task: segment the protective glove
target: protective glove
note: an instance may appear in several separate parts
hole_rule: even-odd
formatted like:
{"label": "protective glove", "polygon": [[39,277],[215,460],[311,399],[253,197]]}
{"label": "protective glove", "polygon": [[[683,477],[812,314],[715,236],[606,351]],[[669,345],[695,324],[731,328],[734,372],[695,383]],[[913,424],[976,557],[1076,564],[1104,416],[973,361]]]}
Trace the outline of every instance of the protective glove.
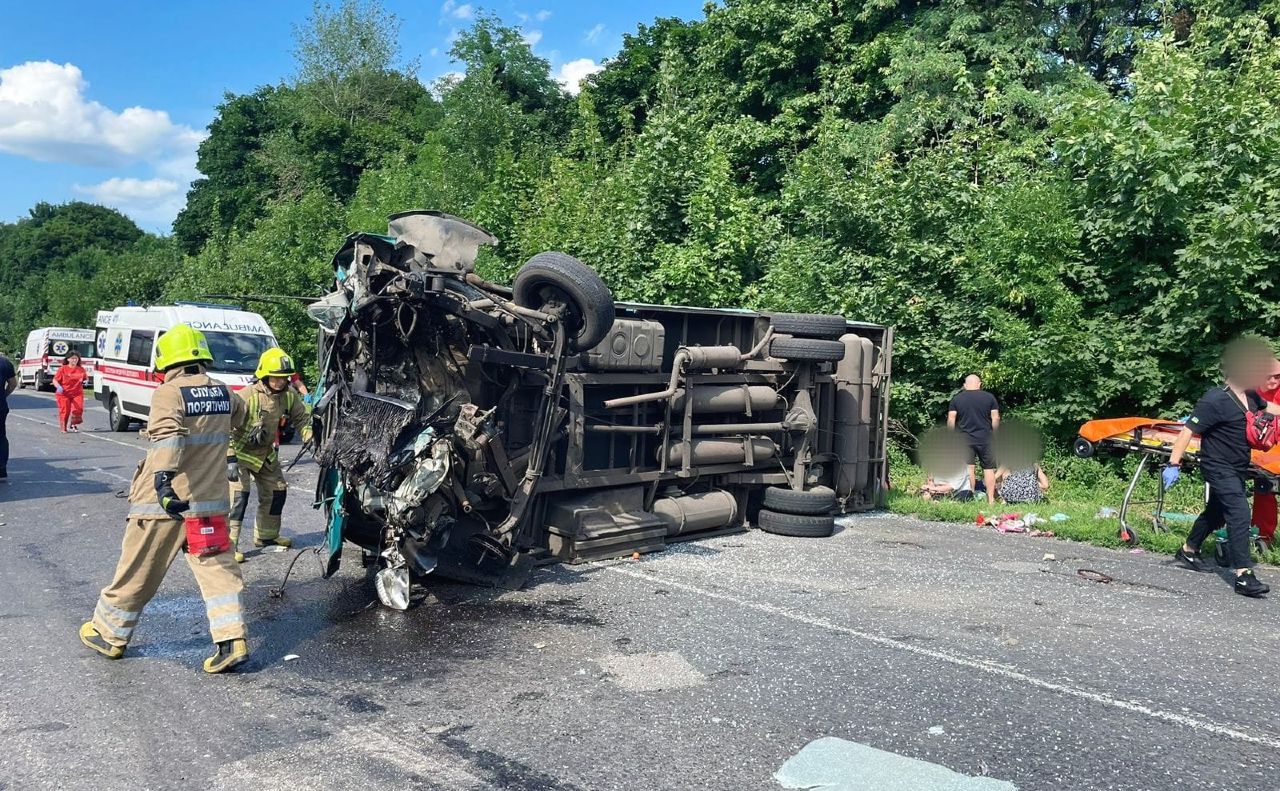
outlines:
{"label": "protective glove", "polygon": [[255,446],[264,444],[266,439],[266,429],[263,425],[258,425],[247,432],[246,436],[247,444]]}
{"label": "protective glove", "polygon": [[55,392],[58,394],[63,394],[64,392],[64,387],[59,384],[55,384]]}
{"label": "protective glove", "polygon": [[172,484],[175,474],[171,471],[156,472],[154,478],[154,486],[158,497],[159,503],[164,510],[171,515],[177,517],[190,509],[190,502],[178,498]]}
{"label": "protective glove", "polygon": [[226,463],[226,475],[229,482],[235,482],[239,480],[240,476],[240,470],[237,456],[233,454],[227,456]]}
{"label": "protective glove", "polygon": [[1167,491],[1173,487],[1180,478],[1180,468],[1175,465],[1166,465],[1163,469],[1161,475],[1164,490]]}

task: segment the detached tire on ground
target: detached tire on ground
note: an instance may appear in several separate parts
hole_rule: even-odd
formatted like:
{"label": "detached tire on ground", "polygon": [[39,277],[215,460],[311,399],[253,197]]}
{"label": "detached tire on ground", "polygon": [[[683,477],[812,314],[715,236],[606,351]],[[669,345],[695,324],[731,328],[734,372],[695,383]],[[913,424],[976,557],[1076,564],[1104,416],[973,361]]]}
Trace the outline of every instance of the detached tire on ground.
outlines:
{"label": "detached tire on ground", "polygon": [[770,316],[770,324],[777,333],[803,337],[825,339],[837,339],[847,332],[847,323],[844,317],[836,315],[790,313],[779,313]]}
{"label": "detached tire on ground", "polygon": [[775,358],[792,361],[838,362],[844,359],[846,348],[840,341],[803,338],[776,337],[770,342],[769,355]]}
{"label": "detached tire on ground", "polygon": [[546,312],[559,312],[569,334],[567,351],[571,353],[590,349],[602,341],[613,325],[615,316],[614,301],[610,290],[590,267],[573,257],[560,252],[543,252],[535,255],[526,262],[516,275],[513,286],[513,299],[520,306]]}
{"label": "detached tire on ground", "polygon": [[834,510],[836,503],[836,493],[829,487],[819,486],[808,490],[798,491],[782,487],[771,487],[765,490],[763,503],[765,509],[776,513],[798,515],[828,515]]}
{"label": "detached tire on ground", "polygon": [[802,515],[781,513],[766,509],[760,509],[757,519],[758,526],[767,533],[793,537],[829,537],[835,532],[835,517],[831,515]]}

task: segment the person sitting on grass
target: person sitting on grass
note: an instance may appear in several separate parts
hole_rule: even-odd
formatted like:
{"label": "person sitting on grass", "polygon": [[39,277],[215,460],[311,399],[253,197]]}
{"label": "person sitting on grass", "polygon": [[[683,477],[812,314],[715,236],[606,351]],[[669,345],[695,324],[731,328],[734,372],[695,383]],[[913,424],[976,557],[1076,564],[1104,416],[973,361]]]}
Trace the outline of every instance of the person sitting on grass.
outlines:
{"label": "person sitting on grass", "polygon": [[1046,493],[1050,486],[1050,481],[1038,463],[1015,471],[1003,467],[998,469],[996,475],[998,496],[1005,503],[1044,503]]}
{"label": "person sitting on grass", "polygon": [[928,476],[919,493],[923,500],[950,499],[962,502],[972,501],[974,495],[968,470],[963,468],[957,474],[950,476]]}

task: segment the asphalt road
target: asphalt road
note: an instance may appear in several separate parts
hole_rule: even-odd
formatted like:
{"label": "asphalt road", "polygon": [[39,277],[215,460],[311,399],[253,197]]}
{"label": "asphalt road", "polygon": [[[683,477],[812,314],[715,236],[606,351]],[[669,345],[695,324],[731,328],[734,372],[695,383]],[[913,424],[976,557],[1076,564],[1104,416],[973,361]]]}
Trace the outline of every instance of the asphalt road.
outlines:
{"label": "asphalt road", "polygon": [[[639,560],[541,569],[526,590],[511,593],[437,583],[423,604],[405,613],[382,610],[354,554],[337,579],[321,581],[313,558],[304,554],[282,599],[270,597],[293,554],[256,554],[245,565],[253,658],[245,673],[211,678],[198,671],[209,644],[202,607],[186,564],[176,563],[123,660],[110,662],[82,648],[75,634],[117,559],[126,503],[118,497],[142,454],[137,436],[107,433],[102,407],[89,405],[86,435],[58,435],[51,399],[25,392],[10,399],[11,477],[0,496],[0,788],[27,789],[539,789],[779,789],[778,770],[813,741],[830,737],[904,756],[913,765],[999,779],[1018,789],[1280,789],[1276,660],[1280,655],[1279,602],[1244,600],[1217,577],[1180,571],[1159,557],[885,516],[851,518],[831,540],[784,539],[755,531],[686,544]],[[788,785],[852,790],[1010,788],[987,780],[856,779],[872,771],[810,748],[781,775]],[[318,515],[308,507],[315,468],[299,465],[284,530],[311,547],[320,541]],[[1080,567],[1114,576],[1108,585],[1080,578]],[[897,773],[897,765],[878,753],[877,772]]]}

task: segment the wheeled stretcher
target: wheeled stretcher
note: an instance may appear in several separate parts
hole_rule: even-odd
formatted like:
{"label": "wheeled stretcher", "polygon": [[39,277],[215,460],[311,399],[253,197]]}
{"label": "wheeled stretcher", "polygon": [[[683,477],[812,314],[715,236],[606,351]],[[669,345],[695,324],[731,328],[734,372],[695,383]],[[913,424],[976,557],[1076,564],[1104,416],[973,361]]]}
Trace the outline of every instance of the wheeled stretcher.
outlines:
{"label": "wheeled stretcher", "polygon": [[[1149,505],[1155,509],[1152,518],[1153,530],[1164,532],[1168,530],[1164,515],[1164,487],[1157,484],[1154,499],[1135,499],[1143,474],[1154,470],[1156,464],[1169,458],[1174,443],[1184,426],[1182,422],[1159,419],[1130,417],[1089,421],[1082,425],[1073,446],[1074,453],[1081,458],[1090,458],[1100,451],[1117,455],[1140,453],[1140,459],[1128,486],[1119,511],[1120,538],[1131,546],[1136,546],[1139,538],[1130,523],[1129,515],[1132,507]],[[1268,451],[1252,451],[1251,477],[1256,480],[1265,480],[1274,486],[1280,476],[1280,446]],[[1193,437],[1182,459],[1183,469],[1194,468],[1199,463],[1199,437]]]}

